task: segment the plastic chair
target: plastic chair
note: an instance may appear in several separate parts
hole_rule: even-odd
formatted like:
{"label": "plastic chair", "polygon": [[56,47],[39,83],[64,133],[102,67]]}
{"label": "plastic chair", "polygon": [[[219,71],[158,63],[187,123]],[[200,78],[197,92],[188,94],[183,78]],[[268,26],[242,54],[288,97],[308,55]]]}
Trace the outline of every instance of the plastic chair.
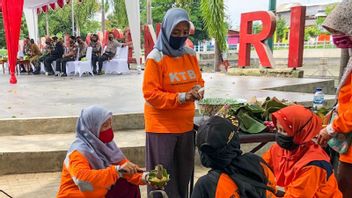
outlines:
{"label": "plastic chair", "polygon": [[109,61],[104,62],[104,70],[106,74],[111,74],[116,73],[118,74],[129,73],[130,71],[128,67],[128,48],[127,46],[125,47],[118,47],[117,50],[115,57]]}
{"label": "plastic chair", "polygon": [[77,61],[77,63],[75,67],[75,74],[79,73],[79,77],[81,77],[83,73],[87,72],[94,76],[91,63],[92,55],[92,47],[88,47],[87,49],[86,56],[87,61]]}

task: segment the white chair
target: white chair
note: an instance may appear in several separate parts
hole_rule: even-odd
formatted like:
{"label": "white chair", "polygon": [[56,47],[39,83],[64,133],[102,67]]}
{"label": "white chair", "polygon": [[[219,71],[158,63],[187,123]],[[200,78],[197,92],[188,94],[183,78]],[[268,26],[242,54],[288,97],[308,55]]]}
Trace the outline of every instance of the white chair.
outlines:
{"label": "white chair", "polygon": [[104,70],[106,74],[114,74],[112,73],[122,74],[129,73],[130,71],[128,67],[128,46],[124,46],[126,47],[119,47],[117,48],[115,57],[114,57],[109,61],[104,62]]}
{"label": "white chair", "polygon": [[77,63],[78,65],[79,59],[79,57],[80,51],[78,47],[76,58],[75,61],[70,61],[66,63],[66,74],[69,75],[75,75],[75,70]]}
{"label": "white chair", "polygon": [[87,72],[94,76],[91,63],[92,55],[92,47],[88,47],[87,49],[86,56],[87,61],[77,61],[77,63],[75,67],[75,74],[79,73],[79,77],[81,77],[83,73]]}
{"label": "white chair", "polygon": [[[45,73],[46,71],[45,72],[45,67],[43,62],[41,62],[40,65],[41,69],[40,70],[41,73]],[[53,61],[53,63],[51,65],[54,73],[56,73],[56,61]]]}

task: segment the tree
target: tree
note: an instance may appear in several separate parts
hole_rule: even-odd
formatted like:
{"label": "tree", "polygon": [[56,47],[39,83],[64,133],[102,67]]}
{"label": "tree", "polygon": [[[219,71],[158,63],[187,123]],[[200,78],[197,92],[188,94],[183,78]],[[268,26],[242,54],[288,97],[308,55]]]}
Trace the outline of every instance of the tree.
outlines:
{"label": "tree", "polygon": [[3,27],[1,28],[0,29],[0,49],[2,48],[6,48],[5,34],[4,30],[3,17],[1,12],[0,14],[0,27]]}
{"label": "tree", "polygon": [[108,16],[107,27],[108,29],[117,28],[123,29],[128,26],[128,20],[125,2],[125,0],[112,0],[113,7],[114,9],[113,14]]}
{"label": "tree", "polygon": [[280,17],[277,21],[276,28],[276,37],[278,42],[282,42],[283,38],[284,40],[285,34],[286,29],[287,31],[287,26],[285,20],[281,18]]}
{"label": "tree", "polygon": [[222,0],[201,0],[201,9],[202,17],[205,24],[206,29],[210,36],[214,38],[215,40],[215,53],[214,70],[216,71],[220,71],[219,65],[220,65],[222,57],[221,58],[221,53],[226,50],[227,46],[226,45],[225,36],[227,32],[227,29],[225,20],[224,5],[224,1]]}
{"label": "tree", "polygon": [[[92,20],[95,14],[99,9],[99,4],[94,0],[86,0],[79,3],[76,0],[74,5],[75,15],[75,24],[79,34],[80,33],[83,36],[90,32],[95,32],[100,28],[99,22]],[[60,9],[53,11],[49,11],[48,15],[49,19],[49,30],[50,34],[55,34],[71,33],[72,31],[71,26],[72,22],[71,15],[71,5],[67,5]],[[40,36],[46,35],[45,26],[45,13],[39,15],[38,24],[39,22],[39,32]]]}
{"label": "tree", "polygon": [[310,27],[306,27],[305,30],[305,41],[308,41],[310,37],[311,39],[313,36],[313,38],[317,37],[320,33],[320,31],[318,27],[316,26],[308,26]]}

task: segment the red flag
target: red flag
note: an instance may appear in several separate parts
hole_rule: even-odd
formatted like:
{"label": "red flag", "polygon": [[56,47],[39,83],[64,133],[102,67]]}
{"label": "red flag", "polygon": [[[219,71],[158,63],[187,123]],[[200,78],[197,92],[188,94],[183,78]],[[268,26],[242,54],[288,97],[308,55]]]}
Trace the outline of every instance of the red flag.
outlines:
{"label": "red flag", "polygon": [[42,9],[44,13],[47,13],[48,9],[48,6],[46,5],[41,7],[43,8]]}
{"label": "red flag", "polygon": [[64,0],[57,0],[57,3],[60,8],[62,8],[64,5]]}
{"label": "red flag", "polygon": [[21,20],[22,16],[24,0],[2,0],[2,8],[5,34],[8,53],[8,59],[11,77],[10,78],[10,83],[12,84],[16,84],[17,80],[15,74],[15,69],[17,61],[18,44],[20,33]]}
{"label": "red flag", "polygon": [[37,13],[38,15],[41,14],[41,9],[39,8],[37,8]]}
{"label": "red flag", "polygon": [[0,0],[0,12],[2,12],[2,0]]}
{"label": "red flag", "polygon": [[49,4],[52,10],[55,10],[56,6],[56,3],[53,3]]}

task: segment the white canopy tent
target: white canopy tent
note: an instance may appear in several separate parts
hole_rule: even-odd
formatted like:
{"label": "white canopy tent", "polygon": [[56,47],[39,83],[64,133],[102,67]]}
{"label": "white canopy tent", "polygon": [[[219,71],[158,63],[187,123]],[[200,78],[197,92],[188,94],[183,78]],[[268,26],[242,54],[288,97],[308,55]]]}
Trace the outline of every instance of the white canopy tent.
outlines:
{"label": "white canopy tent", "polygon": [[[141,51],[141,46],[140,23],[140,15],[139,0],[125,0],[125,2],[131,34],[135,56],[138,65],[140,65]],[[39,41],[38,20],[37,8],[39,8],[53,3],[57,3],[58,0],[24,0],[24,9],[23,9],[25,16],[28,28],[29,33],[29,37]]]}

